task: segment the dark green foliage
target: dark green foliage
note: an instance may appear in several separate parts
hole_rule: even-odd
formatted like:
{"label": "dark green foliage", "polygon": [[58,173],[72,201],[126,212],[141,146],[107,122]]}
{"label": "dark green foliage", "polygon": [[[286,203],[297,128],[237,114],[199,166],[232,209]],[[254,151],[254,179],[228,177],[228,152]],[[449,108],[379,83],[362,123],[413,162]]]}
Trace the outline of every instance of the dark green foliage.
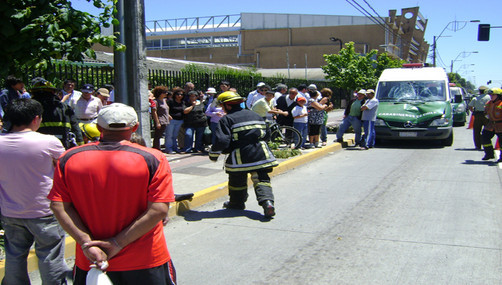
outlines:
{"label": "dark green foliage", "polygon": [[[4,78],[9,74],[22,75],[26,69],[45,69],[49,67],[54,59],[65,59],[79,62],[83,61],[84,55],[95,59],[95,55],[92,45],[99,43],[105,46],[114,46],[115,36],[107,36],[101,35],[100,26],[109,27],[113,16],[115,0],[110,0],[107,4],[102,0],[93,0],[94,6],[103,10],[99,16],[93,16],[88,13],[76,10],[71,6],[71,2],[66,0],[2,0],[0,4],[0,15],[2,22],[0,29],[0,63],[0,77]],[[116,45],[117,49],[122,50],[126,47],[122,45]]]}

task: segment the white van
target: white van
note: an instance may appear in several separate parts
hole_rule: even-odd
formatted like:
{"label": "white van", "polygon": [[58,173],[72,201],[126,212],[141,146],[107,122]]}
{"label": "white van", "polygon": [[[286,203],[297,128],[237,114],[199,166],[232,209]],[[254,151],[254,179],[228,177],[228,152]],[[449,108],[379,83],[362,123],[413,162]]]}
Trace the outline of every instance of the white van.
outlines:
{"label": "white van", "polygon": [[453,124],[451,100],[449,90],[447,74],[443,68],[433,67],[425,67],[421,64],[406,64],[401,68],[385,69],[380,77],[376,90],[376,97],[379,101],[377,117],[375,124],[376,138],[390,140],[396,139],[415,140],[441,140],[445,146],[451,146],[453,142]]}

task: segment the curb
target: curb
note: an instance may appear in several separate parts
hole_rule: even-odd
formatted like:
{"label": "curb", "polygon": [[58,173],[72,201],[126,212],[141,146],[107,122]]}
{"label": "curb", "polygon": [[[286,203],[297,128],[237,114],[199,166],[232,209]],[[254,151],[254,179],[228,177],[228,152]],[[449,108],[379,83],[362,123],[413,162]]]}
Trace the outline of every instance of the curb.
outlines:
{"label": "curb", "polygon": [[[227,180],[225,182],[215,185],[194,193],[194,196],[191,201],[174,202],[169,210],[169,216],[179,216],[188,211],[217,199],[226,195],[228,195]],[[272,177],[286,172],[299,166],[310,162],[320,158],[332,152],[336,152],[342,149],[342,143],[334,143],[329,145],[308,153],[303,154],[280,162],[278,166],[274,168],[270,175]],[[65,258],[73,257],[75,253],[76,244],[72,237],[68,236],[65,241]],[[38,269],[38,260],[34,250],[31,249],[27,259],[29,273]],[[0,260],[0,279],[4,277],[5,273],[5,260]],[[346,146],[347,142],[353,143],[353,139],[350,139],[343,142],[343,146]],[[248,180],[248,185],[252,185],[250,177]]]}

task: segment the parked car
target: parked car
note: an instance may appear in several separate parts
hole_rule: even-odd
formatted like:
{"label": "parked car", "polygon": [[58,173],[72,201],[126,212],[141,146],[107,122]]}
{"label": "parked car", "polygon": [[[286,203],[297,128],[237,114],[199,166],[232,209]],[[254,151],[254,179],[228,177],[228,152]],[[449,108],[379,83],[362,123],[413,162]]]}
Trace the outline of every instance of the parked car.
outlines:
{"label": "parked car", "polygon": [[455,86],[450,86],[451,102],[453,114],[453,121],[454,125],[464,126],[466,121],[468,108],[467,104],[465,100],[467,93],[464,88]]}

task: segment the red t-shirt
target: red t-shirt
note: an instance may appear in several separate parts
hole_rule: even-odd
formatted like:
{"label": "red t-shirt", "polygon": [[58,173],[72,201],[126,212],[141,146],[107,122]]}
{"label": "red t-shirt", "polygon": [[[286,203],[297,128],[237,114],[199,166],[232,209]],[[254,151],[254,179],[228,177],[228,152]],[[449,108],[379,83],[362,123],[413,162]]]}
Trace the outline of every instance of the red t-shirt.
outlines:
{"label": "red t-shirt", "polygon": [[[84,223],[90,231],[94,240],[101,240],[113,237],[129,225],[146,210],[148,202],[174,202],[171,170],[166,157],[159,151],[125,141],[121,142],[109,142],[93,143],[70,149],[62,155],[55,170],[53,187],[47,198],[53,201],[71,202]],[[109,271],[125,271],[152,268],[163,264],[170,260],[164,235],[162,222],[159,222],[151,231],[127,246],[116,256],[109,261]],[[89,270],[90,263],[83,253],[80,246],[76,248],[76,265],[83,270]]]}

